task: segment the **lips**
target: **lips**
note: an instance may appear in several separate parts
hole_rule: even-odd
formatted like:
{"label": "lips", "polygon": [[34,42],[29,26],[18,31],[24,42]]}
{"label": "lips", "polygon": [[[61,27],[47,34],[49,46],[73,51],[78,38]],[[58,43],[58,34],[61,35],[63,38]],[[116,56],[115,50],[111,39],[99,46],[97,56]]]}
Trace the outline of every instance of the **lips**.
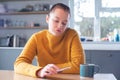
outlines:
{"label": "lips", "polygon": [[60,30],[55,30],[58,32],[63,32]]}

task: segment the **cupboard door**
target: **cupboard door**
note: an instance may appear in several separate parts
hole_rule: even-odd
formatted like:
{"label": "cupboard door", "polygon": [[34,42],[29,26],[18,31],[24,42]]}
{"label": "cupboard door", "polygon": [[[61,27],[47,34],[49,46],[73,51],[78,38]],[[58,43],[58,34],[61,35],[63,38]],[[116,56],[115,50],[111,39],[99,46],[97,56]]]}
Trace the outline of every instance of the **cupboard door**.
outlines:
{"label": "cupboard door", "polygon": [[[0,49],[0,70],[13,70],[14,68],[14,63],[16,59],[19,55],[21,53],[22,49]],[[35,65],[37,65],[37,63],[36,59],[33,59],[33,60],[32,64]]]}
{"label": "cupboard door", "polygon": [[20,54],[21,50],[7,49],[0,49],[0,70],[13,70],[14,68],[14,63],[19,54]]}
{"label": "cupboard door", "polygon": [[86,63],[91,63],[91,52],[87,50],[85,50],[85,55]]}
{"label": "cupboard door", "polygon": [[100,72],[105,73],[113,73],[116,77],[118,80],[120,80],[120,70],[119,72],[120,66],[120,62],[119,64],[120,58],[120,51],[101,51],[97,50],[99,51],[93,51],[95,52],[91,53],[91,63],[98,64],[99,65],[101,69]]}

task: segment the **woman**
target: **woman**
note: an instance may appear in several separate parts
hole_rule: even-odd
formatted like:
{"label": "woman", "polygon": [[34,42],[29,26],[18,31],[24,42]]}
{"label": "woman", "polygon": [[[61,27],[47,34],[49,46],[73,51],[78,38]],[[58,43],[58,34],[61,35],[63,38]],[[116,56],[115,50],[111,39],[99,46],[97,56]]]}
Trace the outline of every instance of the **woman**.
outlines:
{"label": "woman", "polygon": [[[32,35],[30,39],[28,41],[23,50],[19,56],[16,60],[14,65],[14,69],[16,73],[22,74],[34,77],[43,77],[55,74],[57,74],[60,69],[66,67],[71,67],[70,69],[62,71],[61,73],[79,73],[79,65],[84,63],[85,62],[84,53],[83,49],[81,45],[80,39],[76,31],[67,27],[68,22],[70,18],[70,11],[69,7],[64,4],[60,3],[56,3],[58,4],[53,5],[49,13],[46,17],[46,21],[48,24],[48,30],[43,30],[36,33]],[[38,66],[35,66],[31,64],[34,57],[35,57],[35,55],[38,62]]]}

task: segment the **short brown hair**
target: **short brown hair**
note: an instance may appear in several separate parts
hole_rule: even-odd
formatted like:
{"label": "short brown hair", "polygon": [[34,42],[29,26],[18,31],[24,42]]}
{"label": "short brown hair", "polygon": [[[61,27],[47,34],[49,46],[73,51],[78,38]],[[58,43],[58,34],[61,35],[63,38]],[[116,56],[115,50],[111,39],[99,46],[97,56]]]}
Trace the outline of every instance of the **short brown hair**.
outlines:
{"label": "short brown hair", "polygon": [[61,8],[62,9],[70,14],[70,8],[66,5],[62,3],[56,3],[58,4],[54,4],[51,8],[49,12],[49,14],[57,8]]}

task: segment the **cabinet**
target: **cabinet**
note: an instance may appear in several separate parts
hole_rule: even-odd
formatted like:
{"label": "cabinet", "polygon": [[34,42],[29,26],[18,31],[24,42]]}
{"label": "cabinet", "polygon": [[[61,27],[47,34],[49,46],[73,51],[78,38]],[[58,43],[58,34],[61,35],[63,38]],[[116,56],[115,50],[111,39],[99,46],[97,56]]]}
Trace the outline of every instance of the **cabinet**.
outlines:
{"label": "cabinet", "polygon": [[[3,48],[1,49],[0,47],[0,56],[1,54],[0,59],[0,70],[13,70],[14,68],[14,63],[16,59],[20,54],[22,50],[23,49],[18,48],[14,48],[14,49],[9,48],[5,49]],[[34,59],[32,63],[33,65],[37,65],[36,59]],[[8,58],[9,58],[9,59],[8,60]]]}
{"label": "cabinet", "polygon": [[[69,0],[53,0],[55,1],[51,0],[0,0],[0,5],[3,4],[8,5],[6,6],[8,10],[7,12],[9,13],[0,13],[0,19],[4,19],[5,21],[8,20],[7,22],[8,23],[3,26],[5,27],[1,27],[0,25],[0,37],[10,36],[16,34],[14,35],[19,35],[21,37],[26,38],[26,42],[32,34],[39,31],[43,29],[47,29],[47,27],[46,18],[45,18],[47,13],[49,12],[48,7],[44,7],[44,10],[41,10],[41,7],[39,11],[38,9],[38,6],[39,4],[47,6],[46,5],[46,4],[48,5],[49,3],[49,7],[54,4],[57,3],[61,3],[61,2],[67,5],[69,4]],[[32,6],[33,8],[33,10],[32,11],[28,11],[28,12],[24,10],[27,8],[27,10],[31,10]],[[8,24],[11,22],[13,24]],[[37,27],[34,27],[35,26]]]}
{"label": "cabinet", "polygon": [[[119,70],[120,66],[119,62],[120,60],[119,56],[120,58],[120,50],[110,50],[112,51],[108,50],[85,50],[86,58],[87,60],[86,61],[87,63],[91,63],[96,64],[100,66],[100,73],[113,73],[118,80],[120,80],[120,72]],[[4,48],[0,48],[0,56],[1,54],[0,59],[0,66],[1,64],[0,69],[2,70],[6,69],[11,70],[13,70],[13,66],[14,62],[17,57],[21,52],[23,48],[10,48],[6,49]],[[36,65],[36,60],[35,61],[34,59],[33,64]],[[9,60],[7,60],[8,58],[9,55]]]}
{"label": "cabinet", "polygon": [[[39,23],[35,23],[35,22],[31,21],[28,22],[24,20],[24,17],[25,15],[33,16],[36,15],[36,16],[44,15],[45,14],[45,15],[48,14],[49,11],[37,11],[37,12],[33,11],[32,12],[6,12],[6,13],[0,13],[0,16],[3,16],[3,18],[1,19],[2,22],[0,22],[1,24],[0,24],[0,29],[29,29],[29,28],[32,28],[32,29],[39,29],[40,28],[40,29],[47,29],[47,27],[46,26],[40,25],[40,22]],[[9,17],[9,16],[17,17],[17,16],[22,17],[23,16],[23,18],[22,19],[17,21],[17,18],[16,21],[14,20],[13,21],[10,18],[12,18],[12,17]],[[9,18],[7,18],[6,19],[4,17],[7,17],[8,16]],[[24,20],[24,21],[23,21]]]}
{"label": "cabinet", "polygon": [[[46,14],[48,14],[49,10],[49,6],[51,5],[47,3],[43,3],[43,4],[41,3],[42,1],[43,0],[39,1],[31,1],[27,0],[29,1],[4,1],[3,4],[8,5],[6,6],[11,8],[8,9],[7,7],[8,11],[1,13],[0,14],[0,37],[5,37],[9,36],[16,35],[20,37],[25,38],[26,41],[25,40],[24,45],[25,43],[31,35],[36,32],[43,29],[47,29],[47,25],[45,19]],[[40,8],[40,5],[43,5],[41,10],[38,10],[38,9],[39,8]],[[20,45],[16,46],[17,47],[24,47],[22,46],[18,46]],[[36,4],[37,6],[38,7],[35,11],[36,8]],[[25,7],[20,6],[22,5]],[[33,4],[31,3],[34,2]],[[33,8],[35,7],[35,9]],[[39,4],[39,7],[38,6]],[[15,7],[17,8],[14,8]]]}
{"label": "cabinet", "polygon": [[89,60],[87,60],[87,63],[91,63],[96,64],[100,66],[100,73],[113,73],[116,77],[118,80],[120,80],[120,71],[119,70],[120,66],[119,62],[120,60],[119,56],[120,58],[120,50],[114,50],[116,51],[108,50],[87,50],[85,51],[88,55],[89,53]]}
{"label": "cabinet", "polygon": [[[23,27],[22,28],[40,27],[43,28],[48,25],[45,24],[45,18],[44,20],[43,17],[44,15],[44,19],[46,14],[48,14],[50,7],[51,4],[49,3],[42,3],[43,0],[37,1],[39,0],[29,1],[31,0],[26,1],[22,1],[18,0],[18,1],[11,0],[9,1],[5,1],[1,3],[0,4],[0,27],[9,28],[15,28],[15,27],[19,28]],[[43,20],[44,22],[42,22]]]}

